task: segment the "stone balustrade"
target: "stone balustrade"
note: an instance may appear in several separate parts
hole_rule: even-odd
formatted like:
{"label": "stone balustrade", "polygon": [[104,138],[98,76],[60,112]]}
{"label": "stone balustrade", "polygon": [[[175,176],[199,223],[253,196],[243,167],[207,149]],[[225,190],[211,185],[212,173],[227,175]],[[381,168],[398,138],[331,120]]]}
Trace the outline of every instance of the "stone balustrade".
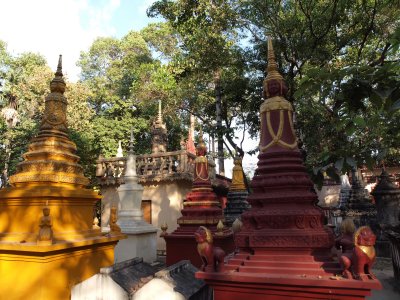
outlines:
{"label": "stone balustrade", "polygon": [[[136,156],[137,173],[139,178],[140,183],[155,181],[155,182],[166,181],[181,180],[179,179],[193,180],[193,176],[195,155],[185,150],[180,150],[178,151],[140,155]],[[126,161],[126,157],[115,157],[113,158],[100,158],[95,162],[97,163],[96,174],[100,185],[122,184]],[[216,178],[215,165],[214,161],[209,160],[209,174],[212,181]]]}

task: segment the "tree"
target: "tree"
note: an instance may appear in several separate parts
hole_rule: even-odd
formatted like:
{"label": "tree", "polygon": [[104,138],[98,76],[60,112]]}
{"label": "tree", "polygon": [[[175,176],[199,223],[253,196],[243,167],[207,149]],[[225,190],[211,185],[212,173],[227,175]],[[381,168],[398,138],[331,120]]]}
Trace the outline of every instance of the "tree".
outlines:
{"label": "tree", "polygon": [[[180,121],[173,106],[174,100],[175,82],[160,61],[153,58],[148,45],[141,33],[132,31],[121,39],[109,38],[99,38],[93,43],[88,52],[82,53],[79,64],[82,68],[81,80],[90,90],[92,94],[88,99],[89,106],[93,109],[95,113],[92,119],[94,136],[99,145],[98,151],[107,156],[111,156],[115,154],[119,139],[124,145],[128,144],[131,128],[133,128],[137,142],[135,152],[140,153],[150,152],[150,126],[157,113],[157,102],[162,99],[169,130],[169,139],[173,148],[179,145]],[[149,28],[146,32],[148,39],[154,42],[150,45],[155,45],[155,32]]]}
{"label": "tree", "polygon": [[3,42],[0,59],[1,79],[1,90],[0,109],[1,113],[0,130],[1,139],[0,150],[0,156],[1,180],[3,186],[7,184],[9,175],[14,173],[16,164],[21,160],[21,155],[26,149],[28,142],[37,131],[41,113],[44,108],[44,95],[49,91],[49,84],[52,77],[52,73],[45,60],[41,55],[32,53],[23,53],[15,57],[13,57],[6,52],[5,44]]}
{"label": "tree", "polygon": [[254,61],[254,69],[262,70],[266,56],[265,42],[268,36],[273,38],[275,49],[282,71],[289,86],[289,100],[293,102],[297,111],[297,126],[302,136],[307,153],[307,164],[313,167],[320,179],[323,171],[328,170],[333,177],[335,169],[346,170],[357,165],[367,164],[371,166],[388,154],[385,160],[399,162],[397,136],[399,127],[397,105],[399,97],[399,6],[397,2],[372,0],[364,1],[272,1],[252,0],[239,2],[238,8],[242,17],[240,21],[250,34],[257,55]]}
{"label": "tree", "polygon": [[[230,106],[223,103],[228,95],[224,93],[225,89],[233,79],[232,75],[236,75],[236,79],[241,78],[243,84],[243,75],[238,72],[244,65],[237,69],[238,62],[242,62],[240,48],[234,45],[237,39],[236,20],[237,16],[231,1],[219,0],[208,1],[204,0],[195,1],[180,0],[176,1],[162,0],[154,3],[148,10],[148,16],[163,16],[167,21],[169,26],[173,28],[178,35],[181,51],[174,54],[171,65],[173,71],[181,86],[187,86],[181,90],[186,91],[188,86],[193,91],[181,99],[189,105],[183,103],[183,107],[195,114],[205,122],[212,134],[216,133],[218,140],[218,156],[219,172],[224,174],[224,134],[233,147],[243,153],[242,149],[237,144],[232,137],[231,121],[229,115]],[[208,117],[210,111],[215,112],[215,126]],[[214,107],[210,107],[211,98],[215,101]],[[223,127],[223,118],[226,122]],[[204,107],[209,109],[203,110]]]}

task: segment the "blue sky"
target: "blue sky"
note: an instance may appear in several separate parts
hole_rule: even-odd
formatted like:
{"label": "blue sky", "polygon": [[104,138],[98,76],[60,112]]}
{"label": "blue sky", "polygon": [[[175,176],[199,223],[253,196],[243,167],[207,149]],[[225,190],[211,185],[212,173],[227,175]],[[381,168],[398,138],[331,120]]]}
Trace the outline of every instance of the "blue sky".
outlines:
{"label": "blue sky", "polygon": [[[63,73],[71,81],[77,81],[80,70],[76,65],[81,51],[87,51],[94,40],[100,36],[113,36],[119,38],[125,35],[131,30],[139,30],[143,28],[149,23],[159,21],[155,19],[147,19],[146,10],[155,0],[7,0],[2,0],[0,4],[1,11],[0,26],[0,39],[6,42],[8,46],[8,51],[15,55],[27,51],[40,53],[45,56],[50,67],[55,70],[59,54],[63,54]],[[253,169],[256,162],[256,157],[246,155],[243,162],[245,169]],[[245,144],[246,151],[253,149],[258,142],[248,139]],[[226,160],[226,173],[230,176],[233,165],[232,160]]]}
{"label": "blue sky", "polygon": [[64,72],[71,81],[76,81],[80,70],[76,65],[81,51],[87,51],[94,39],[100,36],[112,36],[120,38],[131,30],[140,30],[150,22],[154,22],[158,20],[147,18],[146,9],[156,0],[21,0],[3,1],[0,5],[2,13],[0,20],[0,39],[6,42],[8,46],[8,51],[15,55],[25,51],[38,52],[45,56],[50,67],[55,68],[59,54],[63,54],[63,66]]}

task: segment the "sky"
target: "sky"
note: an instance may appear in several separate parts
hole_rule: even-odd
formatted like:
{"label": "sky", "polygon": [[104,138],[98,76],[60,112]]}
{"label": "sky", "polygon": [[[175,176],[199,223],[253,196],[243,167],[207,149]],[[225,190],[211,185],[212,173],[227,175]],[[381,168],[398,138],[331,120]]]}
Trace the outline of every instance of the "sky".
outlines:
{"label": "sky", "polygon": [[[160,20],[147,18],[146,10],[156,0],[11,0],[0,0],[1,17],[0,22],[0,40],[7,42],[7,51],[14,55],[29,51],[44,55],[50,67],[55,70],[57,65],[59,53],[63,55],[63,73],[70,81],[75,82],[79,79],[80,68],[75,65],[82,51],[87,51],[94,40],[101,36],[111,36],[120,38],[132,30],[140,30],[150,23]],[[243,160],[244,171],[253,171],[257,160],[255,156],[246,155]],[[251,150],[256,147],[257,141],[247,139],[244,150]],[[230,176],[233,165],[232,159],[225,161],[226,176]]]}
{"label": "sky", "polygon": [[101,36],[113,36],[119,38],[125,35],[131,30],[140,30],[149,23],[158,21],[147,17],[146,10],[155,0],[14,0],[10,1],[0,0],[1,17],[0,22],[0,40],[7,42],[7,50],[14,55],[27,51],[40,53],[45,56],[50,67],[56,68],[59,53],[63,55],[63,70],[68,79],[74,82],[78,79],[80,70],[76,65],[80,55],[81,51],[87,51],[94,40]]}

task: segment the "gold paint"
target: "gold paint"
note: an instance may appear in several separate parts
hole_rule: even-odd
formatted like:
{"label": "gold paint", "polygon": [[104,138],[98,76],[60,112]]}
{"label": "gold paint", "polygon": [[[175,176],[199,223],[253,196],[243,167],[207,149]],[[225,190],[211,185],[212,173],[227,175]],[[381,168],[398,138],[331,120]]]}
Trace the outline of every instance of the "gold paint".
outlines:
{"label": "gold paint", "polygon": [[[50,85],[51,92],[46,98],[45,109],[38,136],[32,139],[27,152],[23,155],[24,161],[17,166],[17,173],[9,178],[13,187],[0,189],[0,299],[35,299],[39,300],[56,299],[70,299],[71,287],[97,273],[100,268],[114,264],[114,248],[118,240],[125,238],[123,234],[111,233],[103,237],[99,230],[93,230],[93,208],[95,203],[101,199],[97,192],[84,188],[88,183],[88,179],[84,177],[82,167],[78,164],[79,158],[76,154],[76,146],[67,136],[66,114],[67,102],[63,94],[65,90],[65,83],[62,77],[61,62],[60,58],[56,74]],[[38,219],[40,215],[40,229],[38,235]],[[15,282],[19,283],[16,289]]]}
{"label": "gold paint", "polygon": [[283,78],[281,74],[280,74],[278,70],[278,66],[276,62],[275,55],[273,47],[272,40],[270,39],[268,39],[268,56],[267,75],[265,82],[266,82],[270,80],[283,80]]}
{"label": "gold paint", "polygon": [[206,157],[204,156],[198,156],[197,158],[196,156],[195,163],[208,163],[208,161]]}
{"label": "gold paint", "polygon": [[374,246],[362,246],[358,245],[357,247],[361,249],[360,250],[364,252],[370,259],[373,259],[375,256],[375,251]]}
{"label": "gold paint", "polygon": [[360,226],[354,234],[354,245],[359,248],[371,259],[373,259],[375,256],[375,250],[374,246],[367,246],[359,245],[358,242],[358,238],[361,233],[361,231],[367,228],[369,228],[369,226]]}
{"label": "gold paint", "polygon": [[50,84],[51,93],[45,98],[45,108],[38,136],[32,139],[27,152],[23,155],[24,161],[18,164],[16,174],[10,177],[10,184],[13,186],[19,186],[29,184],[32,182],[40,183],[47,186],[60,182],[77,186],[87,186],[90,182],[83,174],[83,169],[78,163],[79,157],[75,155],[76,149],[76,145],[68,138],[67,131],[66,117],[67,109],[67,100],[64,95],[66,85],[63,78],[61,62],[61,55],[54,78]]}
{"label": "gold paint", "polygon": [[230,187],[230,190],[235,191],[245,191],[246,187],[244,182],[244,178],[242,164],[242,158],[238,157],[235,157],[234,161],[234,165],[232,173],[232,183]]}
{"label": "gold paint", "polygon": [[204,226],[200,226],[200,228],[201,228],[205,231],[206,237],[206,241],[210,244],[214,243],[213,242],[213,239],[212,234],[210,230]]}
{"label": "gold paint", "polygon": [[265,100],[262,104],[260,108],[260,114],[271,111],[280,110],[287,110],[293,112],[293,108],[291,103],[287,100],[284,98],[280,96],[274,96],[276,97],[269,98]]}

